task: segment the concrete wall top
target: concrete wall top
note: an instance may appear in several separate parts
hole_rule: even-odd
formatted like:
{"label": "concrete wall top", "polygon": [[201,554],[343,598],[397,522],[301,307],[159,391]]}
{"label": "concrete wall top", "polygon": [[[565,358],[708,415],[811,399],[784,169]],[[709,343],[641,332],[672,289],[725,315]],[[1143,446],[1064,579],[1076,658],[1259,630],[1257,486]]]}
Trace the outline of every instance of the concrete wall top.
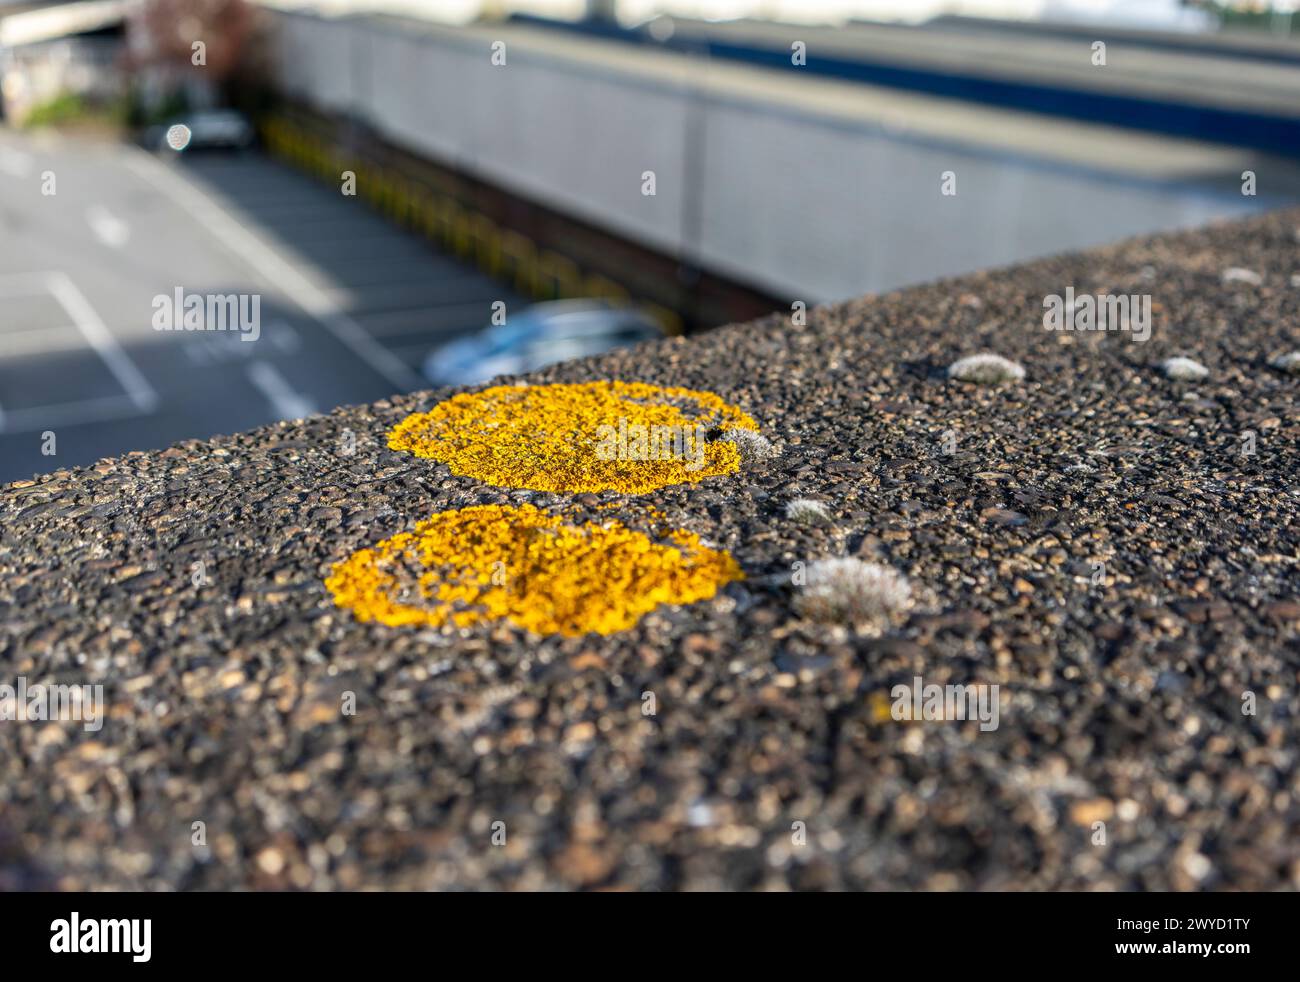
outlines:
{"label": "concrete wall top", "polygon": [[[15,483],[0,492],[0,681],[104,686],[101,727],[9,721],[0,726],[5,836],[0,881],[65,889],[873,889],[1284,890],[1296,887],[1294,812],[1268,806],[1293,778],[1300,723],[1297,689],[1300,378],[1274,360],[1300,346],[1294,263],[1300,211],[1290,211],[813,309],[802,327],[779,315],[502,381],[539,385],[621,379],[711,392],[750,414],[773,451],[729,473],[644,494],[534,492],[454,475],[446,464],[388,448],[391,427],[454,394],[425,392]],[[384,626],[336,605],[324,582],[336,564],[439,513],[478,506],[535,507],[575,523],[671,524],[730,554],[746,577],[693,604],[662,605],[623,631],[570,637],[534,634],[512,623]],[[807,605],[799,575],[819,559],[849,557],[885,566],[911,585],[882,623]],[[1146,297],[1152,333],[1047,330],[1043,303],[1066,293]],[[900,720],[894,688],[922,683],[997,686],[999,720]],[[955,358],[990,351],[1020,364],[1024,378],[986,386],[945,377]],[[1173,379],[1161,366],[1174,355],[1202,363],[1201,380]],[[1091,823],[1104,813],[1110,848],[1090,845]],[[603,592],[616,582],[599,563],[582,567]],[[491,845],[494,821],[505,822],[509,848]],[[208,838],[196,851],[190,825],[201,818]]]}

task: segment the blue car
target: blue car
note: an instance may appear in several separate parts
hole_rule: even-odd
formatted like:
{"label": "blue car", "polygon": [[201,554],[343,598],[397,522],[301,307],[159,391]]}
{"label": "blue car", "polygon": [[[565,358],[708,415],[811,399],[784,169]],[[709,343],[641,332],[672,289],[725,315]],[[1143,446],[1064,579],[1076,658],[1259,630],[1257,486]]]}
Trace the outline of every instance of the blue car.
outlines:
{"label": "blue car", "polygon": [[541,303],[471,336],[452,341],[433,350],[423,362],[423,374],[436,386],[476,385],[498,376],[528,373],[555,363],[598,354],[663,336],[657,322],[634,308],[593,300],[578,300]]}

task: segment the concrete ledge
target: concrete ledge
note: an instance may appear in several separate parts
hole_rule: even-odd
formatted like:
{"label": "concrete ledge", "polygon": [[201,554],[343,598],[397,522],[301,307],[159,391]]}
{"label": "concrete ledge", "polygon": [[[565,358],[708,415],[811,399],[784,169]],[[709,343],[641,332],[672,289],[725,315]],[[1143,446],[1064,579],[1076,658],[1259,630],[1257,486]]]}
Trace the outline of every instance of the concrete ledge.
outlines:
{"label": "concrete ledge", "polygon": [[[387,429],[448,393],[419,394],[9,485],[0,501],[0,684],[102,683],[108,715],[98,731],[73,722],[0,721],[0,885],[145,888],[952,888],[1268,889],[1300,886],[1297,666],[1300,662],[1299,380],[1268,363],[1300,345],[1296,250],[1299,211],[1067,256],[811,311],[803,329],[783,315],[553,369],[528,381],[637,380],[714,391],[753,415],[779,455],[735,474],[632,498],[496,490],[384,446]],[[729,551],[748,576],[708,602],[656,611],[620,635],[541,639],[510,627],[413,631],[359,623],[333,605],[321,581],[335,562],[438,511],[480,502],[525,502],[596,518],[656,506],[674,523]],[[843,554],[880,562],[910,578],[918,604],[885,632],[803,620],[795,611],[795,564]],[[1051,333],[1042,326],[1044,296],[1074,292],[1151,295],[1155,328],[1145,345],[1125,333]],[[999,723],[896,720],[892,690],[914,681],[1000,687]],[[1022,363],[1025,380],[990,387],[946,380],[950,361],[986,350]],[[1211,374],[1195,383],[1166,379],[1157,366],[1174,354],[1196,358]],[[797,524],[785,516],[791,498],[823,501],[829,523]]]}

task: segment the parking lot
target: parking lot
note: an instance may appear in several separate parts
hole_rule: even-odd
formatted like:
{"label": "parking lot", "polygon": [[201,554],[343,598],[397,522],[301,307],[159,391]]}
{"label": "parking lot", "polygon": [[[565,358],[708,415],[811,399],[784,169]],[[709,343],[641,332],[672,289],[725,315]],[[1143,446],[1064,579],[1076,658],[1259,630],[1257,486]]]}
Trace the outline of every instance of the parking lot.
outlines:
{"label": "parking lot", "polygon": [[[340,195],[255,153],[159,159],[133,147],[0,131],[0,480],[9,481],[137,449],[152,449],[421,388],[418,364],[435,344],[487,324],[495,300],[517,310],[524,302],[505,286],[446,256],[370,212],[360,198]],[[179,290],[188,295],[254,294],[260,298],[258,340],[231,332],[158,331],[152,325],[157,300]]]}

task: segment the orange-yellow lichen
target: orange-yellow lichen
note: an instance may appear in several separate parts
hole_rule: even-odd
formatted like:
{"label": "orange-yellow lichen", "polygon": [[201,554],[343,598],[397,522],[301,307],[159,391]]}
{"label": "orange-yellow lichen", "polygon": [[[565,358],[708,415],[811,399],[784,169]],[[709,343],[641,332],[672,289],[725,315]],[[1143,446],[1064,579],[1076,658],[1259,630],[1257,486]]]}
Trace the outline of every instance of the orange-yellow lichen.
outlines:
{"label": "orange-yellow lichen", "polygon": [[358,620],[394,626],[468,626],[502,619],[542,635],[610,634],[633,626],[643,615],[661,604],[686,604],[712,597],[721,586],[744,576],[728,552],[705,547],[694,533],[667,529],[651,537],[617,522],[570,524],[562,517],[530,506],[484,505],[437,513],[408,531],[357,552],[334,567],[326,583],[338,606],[350,609]]}
{"label": "orange-yellow lichen", "polygon": [[705,434],[735,429],[758,430],[754,419],[713,393],[639,383],[601,381],[588,383],[535,386],[499,386],[455,396],[427,412],[410,415],[389,433],[388,447],[446,463],[454,475],[471,477],[496,486],[556,492],[615,491],[634,494],[735,472],[741,463],[738,449],[728,441],[707,439]]}

